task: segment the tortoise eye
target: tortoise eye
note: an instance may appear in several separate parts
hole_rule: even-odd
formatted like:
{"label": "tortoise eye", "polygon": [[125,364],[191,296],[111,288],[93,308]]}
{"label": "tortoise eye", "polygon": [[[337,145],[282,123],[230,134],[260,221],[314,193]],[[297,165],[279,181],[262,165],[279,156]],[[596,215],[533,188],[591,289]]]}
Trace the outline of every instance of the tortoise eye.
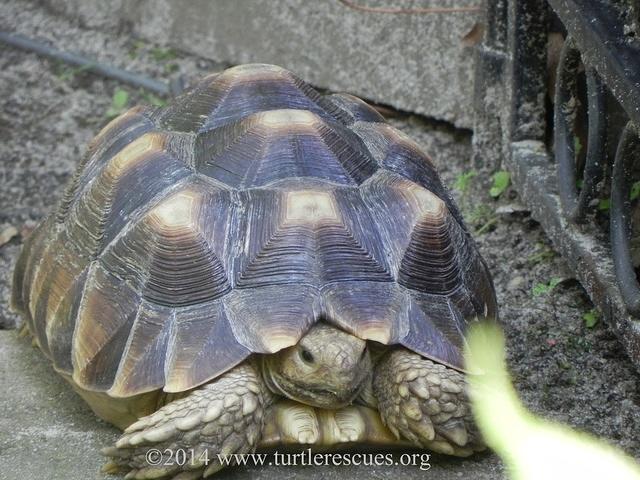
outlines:
{"label": "tortoise eye", "polygon": [[314,357],[312,353],[308,350],[306,348],[302,348],[299,350],[299,354],[301,358],[305,363],[310,364],[314,363]]}

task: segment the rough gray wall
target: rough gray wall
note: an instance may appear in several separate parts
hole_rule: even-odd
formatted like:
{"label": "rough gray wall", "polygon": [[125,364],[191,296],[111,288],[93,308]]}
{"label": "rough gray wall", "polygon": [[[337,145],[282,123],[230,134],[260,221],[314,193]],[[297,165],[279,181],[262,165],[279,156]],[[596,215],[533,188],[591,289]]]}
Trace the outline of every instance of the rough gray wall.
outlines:
{"label": "rough gray wall", "polygon": [[[316,86],[341,91],[348,91],[371,100],[450,122],[460,127],[470,128],[472,124],[472,107],[473,60],[472,49],[462,41],[482,15],[478,13],[461,13],[428,15],[384,14],[355,11],[334,0],[144,0],[125,2],[121,0],[45,0],[54,10],[82,18],[86,24],[111,27],[120,22],[130,24],[137,36],[165,44],[215,60],[236,64],[250,62],[273,63],[289,68]],[[395,0],[373,3],[369,0],[357,0],[358,5],[404,7],[449,6],[481,6],[483,0],[437,0],[429,1]]]}

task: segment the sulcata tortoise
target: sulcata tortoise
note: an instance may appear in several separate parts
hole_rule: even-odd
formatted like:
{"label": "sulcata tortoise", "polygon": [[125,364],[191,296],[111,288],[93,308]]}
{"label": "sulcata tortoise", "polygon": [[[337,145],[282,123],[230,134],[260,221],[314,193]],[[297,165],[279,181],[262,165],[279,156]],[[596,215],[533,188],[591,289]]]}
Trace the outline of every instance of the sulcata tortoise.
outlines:
{"label": "sulcata tortoise", "polygon": [[[466,324],[497,313],[491,277],[431,160],[409,139],[358,98],[344,94],[322,95],[288,71],[271,65],[244,65],[211,75],[163,108],[134,108],[108,124],[92,142],[58,207],[28,238],[16,266],[12,302],[38,346],[100,417],[126,430],[114,446],[104,450],[110,458],[105,471],[128,471],[128,478],[201,478],[223,467],[215,455],[250,452],[257,447],[300,444],[323,446],[360,443],[383,445],[410,444],[461,457],[483,448],[467,403],[462,356]],[[186,452],[186,462],[148,462],[151,449]]]}

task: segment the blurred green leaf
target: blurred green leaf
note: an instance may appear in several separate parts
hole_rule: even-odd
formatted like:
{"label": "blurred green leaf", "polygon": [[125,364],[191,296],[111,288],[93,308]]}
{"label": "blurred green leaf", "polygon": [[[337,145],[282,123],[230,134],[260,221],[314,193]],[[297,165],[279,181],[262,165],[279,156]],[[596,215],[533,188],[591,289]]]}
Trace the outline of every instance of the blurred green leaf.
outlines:
{"label": "blurred green leaf", "polygon": [[499,197],[508,187],[510,183],[510,176],[509,172],[505,171],[499,171],[493,174],[493,184],[489,192],[490,195],[494,198]]}
{"label": "blurred green leaf", "polygon": [[124,111],[127,106],[129,100],[129,96],[128,92],[122,89],[118,88],[114,92],[111,105],[107,111],[105,115],[109,118],[113,118],[119,115]]}
{"label": "blurred green leaf", "polygon": [[536,283],[532,289],[533,296],[539,296],[544,294],[545,295],[551,292],[558,284],[562,282],[563,279],[557,277],[553,277],[548,283]]}
{"label": "blurred green leaf", "polygon": [[609,211],[611,202],[609,198],[604,198],[606,199],[600,199],[598,203],[598,210],[602,211],[604,212]]}
{"label": "blurred green leaf", "polygon": [[591,309],[591,310],[587,312],[583,315],[583,319],[587,328],[592,328],[598,323],[599,319],[599,314],[597,310],[595,309]]}
{"label": "blurred green leaf", "polygon": [[509,476],[513,480],[565,480],[569,479],[592,480],[614,479],[618,480],[640,480],[640,465],[620,450],[615,448],[593,436],[573,430],[565,425],[541,419],[527,410],[518,397],[506,367],[504,335],[496,324],[488,322],[474,323],[468,330],[465,346],[465,367],[468,372],[469,396],[477,425],[488,446],[502,458]]}
{"label": "blurred green leaf", "polygon": [[574,139],[574,152],[576,156],[579,155],[582,150],[582,145],[579,137],[575,136]]}
{"label": "blurred green leaf", "polygon": [[173,49],[169,48],[156,47],[151,49],[150,53],[153,59],[158,62],[161,62],[174,59],[177,57],[177,53]]}
{"label": "blurred green leaf", "polygon": [[464,194],[468,189],[470,185],[473,178],[477,176],[477,172],[472,170],[470,171],[461,173],[457,176],[454,184],[454,188]]}

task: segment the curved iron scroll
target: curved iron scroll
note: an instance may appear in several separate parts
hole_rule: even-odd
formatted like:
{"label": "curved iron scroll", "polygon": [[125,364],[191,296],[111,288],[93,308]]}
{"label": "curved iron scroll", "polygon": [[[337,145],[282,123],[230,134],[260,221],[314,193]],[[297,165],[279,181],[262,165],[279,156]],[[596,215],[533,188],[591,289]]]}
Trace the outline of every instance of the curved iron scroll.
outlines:
{"label": "curved iron scroll", "polygon": [[578,194],[576,165],[577,161],[575,125],[578,108],[577,80],[579,68],[582,63],[580,53],[571,37],[567,37],[561,53],[556,80],[554,113],[555,133],[555,155],[557,162],[558,184],[560,198],[564,213],[568,220],[575,222],[583,222],[589,204],[596,192],[597,185],[602,178],[606,156],[605,147],[607,125],[605,99],[605,87],[594,68],[586,67],[588,114],[588,132],[586,158],[582,178],[582,187]]}
{"label": "curved iron scroll", "polygon": [[621,135],[617,148],[612,177],[611,194],[610,227],[610,238],[616,276],[619,289],[625,303],[630,313],[640,315],[640,286],[638,282],[631,256],[630,239],[632,234],[630,193],[633,167],[640,165],[640,140],[638,132],[632,122],[628,122]]}

